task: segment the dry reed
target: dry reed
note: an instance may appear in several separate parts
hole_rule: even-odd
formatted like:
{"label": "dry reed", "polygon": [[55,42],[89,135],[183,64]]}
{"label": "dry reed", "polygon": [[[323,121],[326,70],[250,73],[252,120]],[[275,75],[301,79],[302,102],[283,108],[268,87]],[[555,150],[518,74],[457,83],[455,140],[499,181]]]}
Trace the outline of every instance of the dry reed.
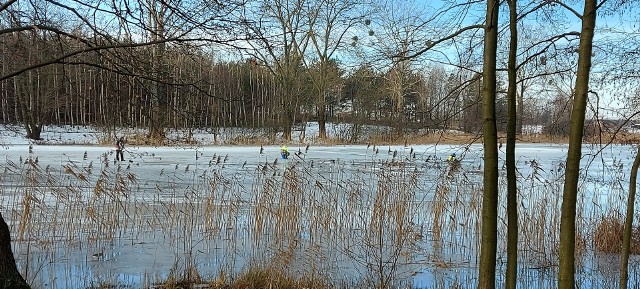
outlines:
{"label": "dry reed", "polygon": [[[64,256],[73,256],[75,249],[89,255],[100,251],[106,259],[117,258],[119,247],[161,243],[174,262],[169,275],[144,274],[145,282],[166,284],[221,278],[206,273],[199,267],[204,263],[215,263],[215,272],[227,272],[224,283],[232,284],[231,279],[276,278],[259,276],[321,276],[323,286],[336,286],[342,282],[368,288],[392,288],[406,285],[425,268],[449,272],[475,266],[479,249],[479,230],[481,226],[481,175],[464,164],[456,171],[435,162],[403,155],[386,157],[369,153],[368,161],[355,168],[340,160],[309,161],[297,156],[286,162],[261,159],[257,163],[239,166],[219,155],[188,165],[164,166],[161,170],[149,172],[124,163],[113,164],[102,154],[94,164],[86,155],[43,168],[35,161],[35,156],[16,162],[9,160],[3,166],[2,182],[15,185],[2,187],[7,221],[16,234],[16,252],[30,252],[30,256],[18,258],[24,267],[24,258],[30,258],[27,280],[46,280],[46,264]],[[521,269],[547,270],[556,267],[561,198],[561,174],[546,174],[533,168],[530,175],[521,176],[519,183],[520,242]],[[611,208],[620,207],[624,190],[616,189],[613,178],[610,186],[582,186],[582,196],[578,203],[578,247],[580,255],[586,255],[600,231],[595,220],[607,215]],[[81,271],[86,277],[68,281],[67,288],[117,282],[114,276],[89,277],[88,260]],[[442,281],[440,288],[459,287],[470,276],[460,275],[454,280]],[[283,278],[271,285],[302,286],[300,282]],[[505,222],[501,222],[499,247],[504,252]],[[265,271],[253,272],[250,264],[259,264]],[[523,286],[532,284],[526,273]],[[500,215],[504,216],[505,207],[500,207]],[[546,166],[547,171],[558,169]]]}

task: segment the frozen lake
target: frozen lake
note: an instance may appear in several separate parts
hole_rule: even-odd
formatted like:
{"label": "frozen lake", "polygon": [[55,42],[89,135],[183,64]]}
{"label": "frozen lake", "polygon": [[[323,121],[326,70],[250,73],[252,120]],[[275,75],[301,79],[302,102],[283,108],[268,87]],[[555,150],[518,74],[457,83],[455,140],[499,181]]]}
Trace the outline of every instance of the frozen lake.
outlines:
{"label": "frozen lake", "polygon": [[[312,267],[336,280],[344,280],[366,287],[378,275],[389,275],[399,282],[411,283],[414,287],[439,288],[457,284],[472,287],[476,270],[477,234],[482,171],[482,146],[423,145],[405,146],[290,146],[290,160],[279,159],[279,146],[253,147],[220,146],[210,147],[127,147],[124,162],[116,162],[113,150],[107,146],[10,145],[1,147],[0,208],[12,231],[16,259],[28,281],[36,288],[83,288],[105,284],[141,287],[166,279],[170,271],[193,267],[204,277],[216,277],[220,271],[236,272],[255,262],[267,262],[273,266],[280,266],[295,274],[305,273]],[[558,241],[556,237],[527,235],[537,229],[555,236],[567,145],[519,144],[517,150],[522,227],[521,286],[528,288],[550,288],[554,286],[554,252],[549,248]],[[628,173],[636,150],[630,146],[604,147],[584,145],[579,226],[586,235],[593,231],[593,220],[621,209],[628,184]],[[583,284],[606,285],[616,281],[599,270],[610,256],[590,254],[582,271]],[[461,161],[460,169],[452,173],[445,159],[454,152]],[[368,231],[380,229],[382,243],[371,240]],[[499,167],[504,168],[504,146]],[[377,263],[389,266],[370,267]]]}

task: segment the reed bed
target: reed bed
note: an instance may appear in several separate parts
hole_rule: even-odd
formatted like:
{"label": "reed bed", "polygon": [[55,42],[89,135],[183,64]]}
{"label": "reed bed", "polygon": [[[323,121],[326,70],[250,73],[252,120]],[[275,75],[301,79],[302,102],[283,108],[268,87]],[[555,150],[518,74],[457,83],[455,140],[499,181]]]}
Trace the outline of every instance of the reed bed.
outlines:
{"label": "reed bed", "polygon": [[[465,163],[454,169],[439,161],[407,155],[381,156],[367,150],[366,160],[355,164],[339,160],[312,161],[299,154],[287,161],[259,156],[254,163],[240,163],[221,155],[195,157],[198,162],[187,164],[166,164],[154,172],[136,163],[112,163],[106,154],[95,158],[81,153],[57,164],[40,165],[36,154],[31,150],[27,159],[7,160],[0,177],[3,214],[12,231],[17,261],[28,281],[36,287],[46,285],[50,288],[97,288],[102,285],[117,286],[130,284],[150,288],[162,282],[176,284],[183,281],[234,280],[256,268],[266,268],[283,276],[307,276],[330,287],[393,288],[409,287],[432,288],[473,288],[480,244],[482,177],[477,168]],[[554,287],[563,175],[561,164],[531,164],[519,176],[520,284],[528,289]],[[582,284],[615,284],[615,266],[606,266],[595,251],[599,220],[624,210],[623,169],[610,165],[606,179],[594,179],[585,173],[578,205],[578,253],[580,268],[587,268],[578,275]],[[499,269],[504,270],[506,246],[506,220],[502,219],[499,231]],[[153,155],[143,155],[141,159],[154,159]],[[500,215],[504,217],[506,208],[501,207]]]}

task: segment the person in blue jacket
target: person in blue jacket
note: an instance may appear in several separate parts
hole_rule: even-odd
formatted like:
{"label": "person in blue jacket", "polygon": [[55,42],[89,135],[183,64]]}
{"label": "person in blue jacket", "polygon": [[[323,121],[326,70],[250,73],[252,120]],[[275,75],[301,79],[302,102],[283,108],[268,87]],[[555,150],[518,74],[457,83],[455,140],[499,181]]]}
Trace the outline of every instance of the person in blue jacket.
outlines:
{"label": "person in blue jacket", "polygon": [[282,159],[288,159],[289,153],[290,155],[288,148],[284,145],[282,145],[281,148],[281,155]]}

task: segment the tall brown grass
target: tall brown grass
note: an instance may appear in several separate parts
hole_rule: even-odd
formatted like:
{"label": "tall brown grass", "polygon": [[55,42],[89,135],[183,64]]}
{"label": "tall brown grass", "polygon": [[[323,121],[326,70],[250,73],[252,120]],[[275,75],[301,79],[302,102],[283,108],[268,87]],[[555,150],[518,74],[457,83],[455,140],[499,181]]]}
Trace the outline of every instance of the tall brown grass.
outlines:
{"label": "tall brown grass", "polygon": [[[623,218],[619,215],[610,215],[604,217],[597,221],[594,237],[593,239],[595,250],[599,252],[610,253],[621,253],[623,235],[624,225]],[[632,237],[630,251],[631,254],[640,254],[640,227],[636,226],[632,231]]]}
{"label": "tall brown grass", "polygon": [[[34,156],[19,162],[7,160],[3,167],[2,182],[13,184],[1,187],[0,194],[7,205],[2,211],[16,236],[15,247],[22,267],[29,258],[27,280],[46,280],[42,267],[60,256],[73,256],[75,250],[80,250],[89,256],[94,252],[103,252],[107,259],[117,254],[120,247],[134,244],[159,243],[170,250],[175,260],[169,276],[144,275],[147,284],[161,283],[165,286],[184,286],[190,282],[224,284],[230,288],[246,286],[270,286],[274,288],[334,288],[346,283],[360,288],[395,288],[410,285],[414,276],[426,270],[454,272],[475,266],[479,250],[482,194],[481,175],[463,165],[455,172],[440,164],[400,156],[394,159],[374,158],[355,167],[338,160],[311,163],[302,157],[294,157],[289,162],[264,160],[241,167],[215,155],[194,165],[163,166],[159,172],[152,173],[135,165],[90,160],[104,160],[106,156],[88,157],[80,153],[75,159],[41,167]],[[534,169],[531,175],[521,176],[519,185],[520,241],[521,268],[545,270],[556,267],[562,179],[561,173],[544,175]],[[620,207],[623,190],[609,190],[605,203],[596,198],[603,192],[583,192],[578,203],[578,251],[584,256],[597,247],[598,236],[613,235],[596,225],[595,221],[608,214],[610,207]],[[215,258],[218,272],[225,272],[222,279],[213,272],[203,272],[198,267],[203,258]],[[473,275],[463,274],[437,285],[447,288],[473,281]],[[501,252],[505,247],[505,223],[499,229]],[[87,277],[65,285],[94,284],[95,280]],[[615,224],[602,222],[603,226],[617,228]],[[101,276],[107,282],[114,276]],[[600,243],[612,243],[607,238]]]}

